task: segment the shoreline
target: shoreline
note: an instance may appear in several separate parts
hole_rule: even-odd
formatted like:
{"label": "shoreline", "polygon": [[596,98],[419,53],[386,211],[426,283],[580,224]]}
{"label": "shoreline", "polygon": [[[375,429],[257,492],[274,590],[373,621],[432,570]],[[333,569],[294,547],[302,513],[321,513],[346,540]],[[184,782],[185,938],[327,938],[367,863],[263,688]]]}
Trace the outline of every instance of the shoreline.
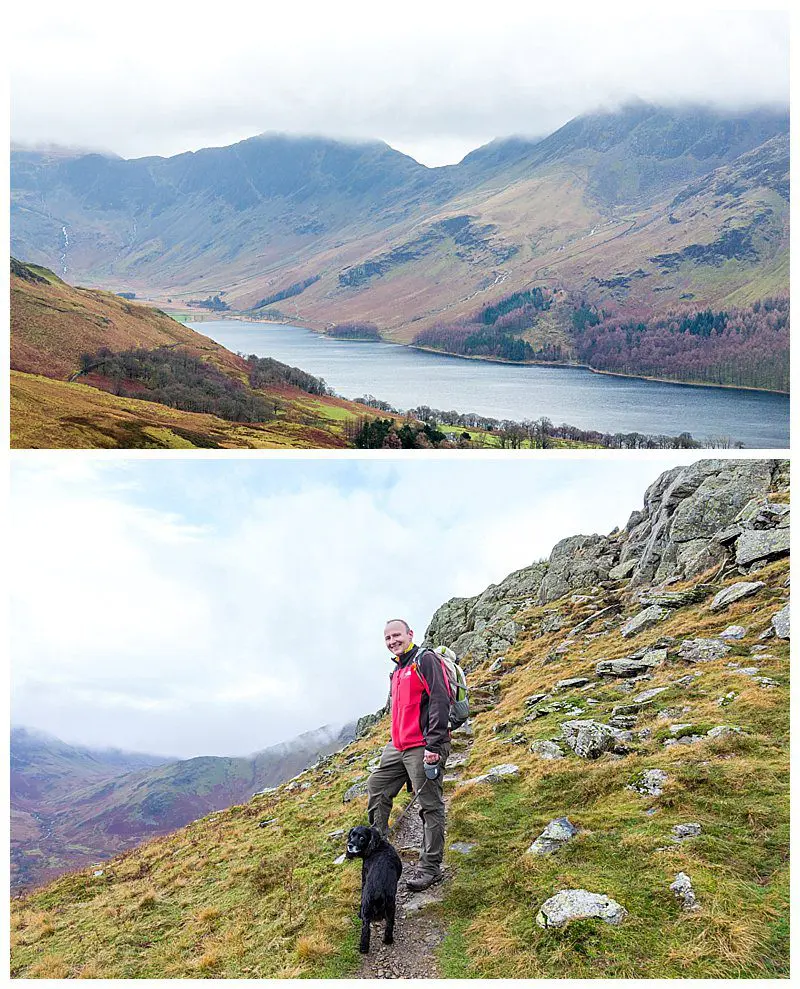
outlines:
{"label": "shoreline", "polygon": [[[405,344],[389,340],[382,337],[378,340],[366,339],[352,339],[328,337],[346,343],[380,343],[404,347],[426,353],[458,359],[522,367],[551,367],[586,370],[594,374],[666,384],[700,388],[709,388],[748,391],[790,398],[790,392],[760,387],[699,381],[690,381],[601,369],[576,361],[514,361],[496,357],[457,354],[413,344]],[[290,321],[259,319],[238,313],[226,315],[218,314],[195,321],[202,322],[220,321],[230,319],[245,322],[263,323],[282,326],[298,326]],[[309,330],[323,337],[327,336],[324,331],[303,326],[298,328]]]}

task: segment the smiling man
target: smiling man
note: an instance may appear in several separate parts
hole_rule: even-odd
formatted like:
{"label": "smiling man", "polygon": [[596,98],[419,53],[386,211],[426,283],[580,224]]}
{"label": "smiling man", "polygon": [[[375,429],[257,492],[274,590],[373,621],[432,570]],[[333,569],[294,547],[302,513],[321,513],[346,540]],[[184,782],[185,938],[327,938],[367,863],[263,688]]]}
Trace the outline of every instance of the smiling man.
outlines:
{"label": "smiling man", "polygon": [[[444,850],[445,816],[442,782],[445,764],[450,751],[449,713],[450,697],[441,662],[431,650],[422,649],[414,644],[414,633],[405,620],[393,619],[386,623],[383,638],[397,665],[391,677],[391,740],[384,748],[379,766],[370,776],[368,784],[368,820],[385,836],[394,799],[409,778],[418,800],[423,827],[423,840],[417,869],[406,881],[407,888],[417,891],[425,889],[444,878],[441,866]],[[436,777],[426,776],[426,767],[436,767]]]}

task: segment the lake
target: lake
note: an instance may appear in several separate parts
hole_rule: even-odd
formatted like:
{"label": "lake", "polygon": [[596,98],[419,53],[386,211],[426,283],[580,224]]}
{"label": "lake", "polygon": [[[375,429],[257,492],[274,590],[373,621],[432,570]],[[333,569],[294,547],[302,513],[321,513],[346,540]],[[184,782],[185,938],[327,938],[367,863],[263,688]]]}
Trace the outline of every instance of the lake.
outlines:
{"label": "lake", "polygon": [[352,399],[370,394],[401,410],[426,405],[436,409],[475,412],[489,417],[519,421],[547,416],[556,425],[563,423],[604,432],[633,432],[673,435],[688,431],[697,440],[728,438],[755,449],[789,449],[789,399],[785,396],[742,390],[670,384],[596,374],[580,368],[508,365],[433,354],[386,343],[339,341],[300,327],[233,320],[215,320],[187,324],[233,351],[273,358],[323,378],[338,395]]}

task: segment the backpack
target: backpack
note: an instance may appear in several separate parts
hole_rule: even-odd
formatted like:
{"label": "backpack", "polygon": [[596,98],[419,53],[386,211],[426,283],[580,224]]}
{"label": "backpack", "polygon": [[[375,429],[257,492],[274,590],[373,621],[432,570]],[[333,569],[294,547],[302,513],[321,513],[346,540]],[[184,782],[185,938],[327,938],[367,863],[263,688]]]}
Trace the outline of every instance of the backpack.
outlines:
{"label": "backpack", "polygon": [[[432,651],[440,661],[450,697],[449,724],[450,729],[457,729],[465,723],[469,716],[469,706],[468,689],[464,671],[458,663],[456,654],[450,649],[444,646],[435,647],[420,647],[420,651]],[[417,671],[421,681],[423,676]]]}

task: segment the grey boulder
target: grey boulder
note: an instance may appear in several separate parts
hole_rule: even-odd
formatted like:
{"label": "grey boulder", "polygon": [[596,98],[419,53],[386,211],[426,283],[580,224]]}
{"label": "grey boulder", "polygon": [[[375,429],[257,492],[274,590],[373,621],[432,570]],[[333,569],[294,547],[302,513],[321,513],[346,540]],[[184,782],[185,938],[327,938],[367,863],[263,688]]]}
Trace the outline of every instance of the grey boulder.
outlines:
{"label": "grey boulder", "polygon": [[624,624],[620,630],[621,635],[625,638],[630,637],[654,625],[671,614],[671,610],[657,605],[652,605],[647,607],[631,618]]}
{"label": "grey boulder", "polygon": [[561,726],[562,733],[567,744],[579,757],[587,759],[595,759],[605,752],[615,749],[619,741],[619,730],[605,724],[589,719],[584,720],[575,720],[564,722]]}
{"label": "grey boulder", "polygon": [[536,922],[541,928],[559,928],[574,920],[596,918],[614,926],[621,924],[629,914],[621,904],[604,894],[600,894],[581,889],[570,889],[561,891],[544,902],[537,913]]}
{"label": "grey boulder", "polygon": [[756,593],[766,585],[763,581],[756,581],[752,582],[740,582],[727,587],[718,593],[711,602],[710,609],[713,612],[721,610],[727,607],[737,601],[750,596]]}
{"label": "grey boulder", "polygon": [[773,615],[771,623],[776,637],[789,640],[790,636],[790,604],[788,603],[779,611]]}
{"label": "grey boulder", "polygon": [[526,853],[536,856],[542,856],[552,854],[558,851],[577,834],[579,830],[565,817],[551,820],[541,833],[529,847]]}
{"label": "grey boulder", "polygon": [[730,647],[718,639],[696,638],[694,639],[687,639],[683,641],[678,653],[679,658],[694,663],[712,661],[723,657],[730,652]]}

